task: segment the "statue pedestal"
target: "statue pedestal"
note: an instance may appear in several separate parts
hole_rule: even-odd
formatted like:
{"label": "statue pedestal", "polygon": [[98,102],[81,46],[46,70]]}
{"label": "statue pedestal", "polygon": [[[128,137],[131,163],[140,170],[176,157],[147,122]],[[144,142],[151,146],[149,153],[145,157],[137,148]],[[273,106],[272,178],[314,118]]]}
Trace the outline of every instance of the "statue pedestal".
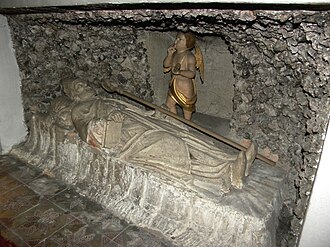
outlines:
{"label": "statue pedestal", "polygon": [[276,245],[275,234],[282,202],[281,194],[284,193],[285,175],[279,168],[268,166],[259,161],[255,162],[250,176],[246,178],[243,190],[232,190],[220,198],[206,192],[202,195],[190,189],[177,179],[174,179],[142,166],[123,161],[104,151],[97,150],[80,140],[78,136],[53,125],[48,129],[39,118],[34,117],[29,138],[26,142],[14,148],[11,154],[29,163],[47,171],[71,185],[75,187],[78,192],[108,208],[115,215],[140,226],[159,231],[180,246],[223,246],[262,246],[267,247]]}

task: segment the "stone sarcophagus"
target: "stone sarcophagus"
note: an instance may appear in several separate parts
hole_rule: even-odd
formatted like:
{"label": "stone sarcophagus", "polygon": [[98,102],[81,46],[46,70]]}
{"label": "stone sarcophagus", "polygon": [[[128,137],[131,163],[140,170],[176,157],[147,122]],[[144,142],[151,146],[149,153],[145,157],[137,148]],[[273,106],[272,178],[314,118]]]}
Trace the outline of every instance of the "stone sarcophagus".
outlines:
{"label": "stone sarcophagus", "polygon": [[74,186],[78,192],[110,209],[115,215],[140,226],[159,231],[180,246],[275,246],[277,220],[282,202],[284,174],[279,168],[269,166],[255,159],[257,148],[254,143],[243,153],[221,147],[206,137],[172,119],[153,111],[146,111],[118,100],[96,97],[94,92],[81,80],[68,80],[63,83],[65,95],[54,100],[47,115],[35,114],[30,122],[30,134],[27,141],[12,149],[11,154],[44,170],[46,174],[53,175]]}

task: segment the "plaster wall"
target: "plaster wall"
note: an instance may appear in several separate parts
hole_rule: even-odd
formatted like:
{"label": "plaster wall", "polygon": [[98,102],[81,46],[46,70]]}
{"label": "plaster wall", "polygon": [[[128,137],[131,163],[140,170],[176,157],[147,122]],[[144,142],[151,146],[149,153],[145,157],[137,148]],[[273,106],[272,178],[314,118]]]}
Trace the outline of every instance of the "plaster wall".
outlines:
{"label": "plaster wall", "polygon": [[18,66],[15,57],[8,24],[6,17],[0,15],[0,89],[0,131],[0,153],[7,153],[13,145],[22,141],[26,134],[26,129],[23,118],[23,110],[20,89],[20,79]]}
{"label": "plaster wall", "polygon": [[329,181],[330,168],[329,164],[330,160],[330,135],[329,124],[325,140],[320,162],[316,176],[313,188],[309,206],[307,212],[304,225],[301,236],[300,241],[299,247],[307,247],[311,246],[318,247],[324,247],[329,246],[330,238],[329,231],[330,233],[330,215],[329,211],[330,207],[330,179]]}
{"label": "plaster wall", "polygon": [[141,32],[140,37],[141,41],[143,41],[146,47],[146,50],[148,57],[150,68],[150,79],[153,91],[154,91],[153,101],[156,105],[160,105],[164,104],[166,99],[168,87],[168,83],[170,79],[170,74],[164,74],[162,64],[167,52],[168,44],[172,43],[174,39],[174,36],[159,32]]}

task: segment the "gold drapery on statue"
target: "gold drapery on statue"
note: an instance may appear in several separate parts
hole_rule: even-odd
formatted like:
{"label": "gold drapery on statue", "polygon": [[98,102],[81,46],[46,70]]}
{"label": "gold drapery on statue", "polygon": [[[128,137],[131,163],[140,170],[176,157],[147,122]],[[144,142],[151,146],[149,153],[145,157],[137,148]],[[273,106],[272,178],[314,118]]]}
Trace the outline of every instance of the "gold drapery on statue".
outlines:
{"label": "gold drapery on statue", "polygon": [[169,92],[168,93],[171,98],[185,110],[192,112],[196,111],[195,110],[195,104],[197,100],[196,85],[194,78],[193,80],[192,80],[194,92],[194,96],[190,98],[188,98],[177,88],[176,81],[176,76],[173,76],[171,81],[170,84]]}

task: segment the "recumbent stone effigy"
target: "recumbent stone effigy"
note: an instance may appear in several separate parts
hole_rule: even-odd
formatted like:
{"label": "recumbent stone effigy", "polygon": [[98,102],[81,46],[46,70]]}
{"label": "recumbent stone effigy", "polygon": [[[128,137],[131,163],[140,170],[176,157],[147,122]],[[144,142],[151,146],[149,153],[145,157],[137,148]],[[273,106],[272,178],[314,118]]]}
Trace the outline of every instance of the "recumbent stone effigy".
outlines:
{"label": "recumbent stone effigy", "polygon": [[119,100],[98,97],[86,83],[78,79],[68,79],[63,82],[64,95],[55,99],[52,103],[48,114],[35,114],[31,120],[30,133],[27,141],[14,148],[12,154],[46,171],[72,185],[82,194],[110,209],[114,214],[135,224],[159,231],[179,245],[186,246],[198,246],[202,243],[206,246],[275,246],[275,234],[278,214],[282,203],[281,195],[284,176],[281,170],[255,161],[258,146],[253,142],[246,152],[233,153],[220,149],[208,138],[196,133],[181,123],[154,111],[145,111],[137,107]]}

